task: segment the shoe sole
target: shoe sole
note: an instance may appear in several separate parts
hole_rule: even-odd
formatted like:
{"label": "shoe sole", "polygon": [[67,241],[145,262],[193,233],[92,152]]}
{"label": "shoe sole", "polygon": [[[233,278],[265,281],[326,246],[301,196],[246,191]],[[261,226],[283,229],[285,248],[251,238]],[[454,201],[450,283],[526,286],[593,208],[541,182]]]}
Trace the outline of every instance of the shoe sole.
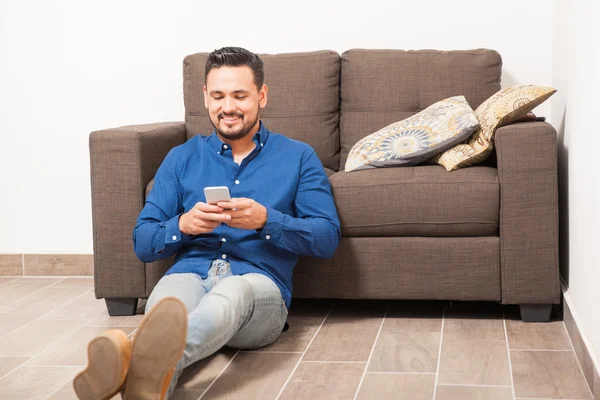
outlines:
{"label": "shoe sole", "polygon": [[135,335],[132,346],[132,353],[131,364],[125,387],[123,400],[162,400],[166,393],[176,366],[182,355],[186,346],[187,330],[187,309],[182,301],[174,297],[166,297],[157,302],[142,321]]}
{"label": "shoe sole", "polygon": [[131,355],[131,348],[129,340],[124,332],[120,330],[110,330],[95,338],[88,345],[88,366],[75,377],[73,381],[73,386],[77,395],[80,400],[103,400],[112,398],[121,388],[125,380],[129,367]]}

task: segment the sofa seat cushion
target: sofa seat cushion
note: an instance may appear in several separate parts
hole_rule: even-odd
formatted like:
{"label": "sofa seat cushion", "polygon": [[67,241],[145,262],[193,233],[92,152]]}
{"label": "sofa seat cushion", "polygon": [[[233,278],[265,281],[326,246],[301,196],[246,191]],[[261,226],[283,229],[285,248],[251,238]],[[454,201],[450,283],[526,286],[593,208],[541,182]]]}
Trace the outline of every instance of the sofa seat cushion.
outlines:
{"label": "sofa seat cushion", "polygon": [[361,237],[388,236],[498,236],[500,190],[496,168],[481,166],[467,168],[449,173],[440,165],[424,165],[412,167],[372,169],[347,173],[342,171],[329,176],[340,220],[343,235]]}

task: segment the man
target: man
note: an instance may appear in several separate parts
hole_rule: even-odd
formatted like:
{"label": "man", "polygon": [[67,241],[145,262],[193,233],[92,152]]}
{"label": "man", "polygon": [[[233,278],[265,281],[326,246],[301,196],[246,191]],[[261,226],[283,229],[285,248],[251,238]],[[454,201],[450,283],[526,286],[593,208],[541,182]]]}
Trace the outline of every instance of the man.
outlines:
{"label": "man", "polygon": [[[214,132],[210,137],[197,136],[170,151],[157,171],[153,188],[139,217],[133,233],[134,250],[141,261],[150,262],[176,254],[175,262],[154,288],[146,305],[146,314],[131,345],[116,331],[107,332],[89,347],[89,366],[73,381],[79,398],[108,398],[119,390],[125,380],[124,399],[155,399],[170,395],[184,368],[214,353],[224,346],[242,349],[253,349],[270,344],[278,338],[284,326],[291,301],[293,269],[300,255],[332,257],[340,240],[340,226],[327,177],[319,158],[310,146],[271,132],[260,122],[260,110],[267,105],[268,87],[264,84],[263,61],[256,55],[242,48],[227,47],[211,52],[206,63],[204,97]],[[228,186],[233,199],[215,204],[206,204],[203,189],[210,186]],[[112,360],[113,368],[101,368],[93,355],[99,353]]]}

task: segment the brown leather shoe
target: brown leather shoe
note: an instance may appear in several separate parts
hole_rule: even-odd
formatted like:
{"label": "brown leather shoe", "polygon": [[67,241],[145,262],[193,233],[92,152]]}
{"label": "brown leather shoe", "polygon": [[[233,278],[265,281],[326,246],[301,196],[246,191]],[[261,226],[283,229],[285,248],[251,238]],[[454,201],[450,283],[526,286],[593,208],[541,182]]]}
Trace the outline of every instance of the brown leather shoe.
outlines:
{"label": "brown leather shoe", "polygon": [[75,377],[73,381],[73,387],[79,399],[84,400],[99,400],[110,399],[120,390],[124,383],[130,365],[131,353],[131,343],[127,336],[123,331],[115,329],[107,331],[92,340],[88,345],[88,366]]}
{"label": "brown leather shoe", "polygon": [[156,303],[142,321],[133,339],[131,364],[125,385],[123,400],[161,400],[165,397],[177,364],[181,357],[185,348],[187,335],[187,309],[183,302],[175,297],[166,297]]}

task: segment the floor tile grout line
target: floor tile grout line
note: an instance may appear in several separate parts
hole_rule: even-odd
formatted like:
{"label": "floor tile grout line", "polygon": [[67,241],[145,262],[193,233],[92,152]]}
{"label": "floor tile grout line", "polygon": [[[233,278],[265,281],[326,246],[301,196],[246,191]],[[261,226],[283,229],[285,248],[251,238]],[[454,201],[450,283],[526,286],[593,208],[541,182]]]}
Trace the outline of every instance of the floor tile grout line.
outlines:
{"label": "floor tile grout line", "polygon": [[[21,329],[36,321],[40,320],[40,318],[48,313],[53,311],[60,307],[67,304],[72,301],[89,292],[89,290],[88,290],[75,298],[52,309],[47,312],[40,315],[23,325],[15,329],[0,337],[0,340],[4,339],[7,336],[15,332],[16,331]],[[59,282],[55,282],[55,283],[40,290],[40,291],[52,286],[60,282],[59,280]],[[15,314],[28,314],[26,313],[12,313]],[[4,314],[5,313],[0,313],[0,314]]]}
{"label": "floor tile grout line", "polygon": [[7,282],[3,283],[0,284],[0,287],[8,284],[12,282],[16,282],[18,280],[22,278],[23,277],[15,276],[1,276],[0,278],[16,278]]}
{"label": "floor tile grout line", "polygon": [[507,326],[505,316],[504,308],[502,309],[503,327],[506,344],[508,359],[509,370],[510,380],[512,388],[512,396],[513,400],[516,400],[516,391],[515,387],[514,382],[512,367],[511,351],[510,346],[508,339]]}
{"label": "floor tile grout line", "polygon": [[508,385],[496,385],[476,384],[465,384],[445,383],[441,383],[437,385],[440,386],[449,386],[470,387],[482,387],[503,388],[512,388],[512,386]]}
{"label": "floor tile grout line", "polygon": [[407,375],[434,375],[437,373],[433,372],[408,372],[388,371],[367,371],[367,374],[386,374]]}
{"label": "floor tile grout line", "polygon": [[[86,328],[103,328],[104,332],[110,329],[118,329],[122,330],[121,327],[90,327],[83,325],[67,335],[43,350],[43,351],[37,354],[36,356],[32,357],[24,363],[23,362],[22,366],[35,367],[43,367],[43,365],[25,365],[33,361],[37,357],[41,355],[52,347],[66,340],[80,331]],[[77,365],[72,367],[82,367],[82,368],[87,366],[87,361],[86,364],[81,366]],[[87,346],[85,346],[86,350],[87,355]],[[103,334],[101,333],[95,336]],[[87,342],[89,343],[92,339]]]}
{"label": "floor tile grout line", "polygon": [[[29,366],[26,368],[51,368],[49,367],[60,368],[64,367],[69,368],[76,368],[81,366]],[[4,378],[22,367],[27,367],[24,365],[27,361],[26,362],[11,370],[5,374],[1,376],[0,377],[0,381]],[[17,357],[20,358],[26,358],[24,357]],[[53,391],[53,393],[51,395],[55,393]]]}
{"label": "floor tile grout line", "polygon": [[[93,292],[93,289],[87,288],[78,288],[80,287],[74,289],[88,289],[81,294],[70,300],[48,311],[41,315],[37,318],[38,320],[42,318],[44,316],[57,310],[62,307],[67,305],[75,301],[81,297],[91,292]],[[82,320],[80,321],[84,321],[86,320]]]}
{"label": "floor tile grout line", "polygon": [[330,363],[349,364],[364,364],[367,362],[363,361],[329,361],[311,360],[305,360],[304,363]]}
{"label": "floor tile grout line", "polygon": [[[558,400],[555,398],[538,398],[524,397],[520,397],[516,400]],[[562,400],[594,400],[592,399],[581,399],[568,398],[564,399],[559,399]]]}
{"label": "floor tile grout line", "polygon": [[[64,277],[63,279],[59,279],[58,281],[51,284],[47,286],[42,287],[42,288],[31,293],[23,297],[16,301],[9,304],[6,304],[1,307],[5,307],[10,306],[12,305],[20,302],[37,293],[41,291],[51,287],[55,285],[64,280]],[[48,279],[46,278],[41,278],[44,279]]]}
{"label": "floor tile grout line", "polygon": [[[35,319],[33,320],[41,320],[42,317],[57,310],[58,309],[69,304],[70,303],[75,301],[86,294],[94,290],[92,289],[88,289],[79,295],[68,301],[53,308],[42,314]],[[68,320],[71,321],[86,321],[84,320]],[[86,289],[88,288],[84,288],[82,289]]]}
{"label": "floor tile grout line", "polygon": [[[19,368],[27,361],[24,362],[24,363],[12,369],[6,373],[4,375],[0,376],[0,381],[7,376],[18,369]],[[23,358],[25,358],[24,356]]]}
{"label": "floor tile grout line", "polygon": [[16,277],[30,279],[67,279],[80,278],[92,280],[95,277],[91,275],[28,275],[24,276],[14,275],[8,275],[6,276],[0,276],[1,277]]}
{"label": "floor tile grout line", "polygon": [[[571,338],[570,334],[567,328],[565,323],[564,322],[564,317],[562,323],[565,333],[569,340],[569,342],[571,346],[572,351],[576,352],[572,341]],[[563,313],[564,315],[564,312]]]}
{"label": "floor tile grout line", "polygon": [[435,400],[437,391],[437,388],[439,380],[439,373],[441,361],[442,348],[444,328],[445,322],[445,318],[446,306],[444,306],[442,314],[442,319],[440,333],[440,343],[438,351],[438,359],[436,371],[435,376],[434,388],[433,393],[433,400]]}
{"label": "floor tile grout line", "polygon": [[[516,400],[558,400],[555,398],[538,398],[524,397],[520,397]],[[559,399],[562,400],[594,400],[592,399],[578,399],[569,398],[565,399]]]}
{"label": "floor tile grout line", "polygon": [[[11,370],[0,378],[1,379],[13,372],[22,367],[27,366],[26,364],[41,354],[41,352],[33,357],[31,357],[26,361],[15,368]],[[8,333],[0,338],[0,340],[14,332],[23,328],[24,328],[35,321],[39,320],[45,313],[40,316],[32,320],[20,327]],[[42,352],[46,350],[55,344],[61,341],[66,337],[70,336],[70,334],[59,340],[43,350]],[[89,291],[87,291],[82,294],[71,300],[72,301],[86,293]],[[79,326],[73,333],[82,328]],[[57,284],[61,281],[59,281],[47,287]],[[49,313],[55,309],[48,311]],[[69,303],[69,302],[63,304],[63,305]],[[21,357],[26,358],[27,356]],[[62,305],[57,307],[61,307]],[[20,357],[22,356],[17,356]]]}
{"label": "floor tile grout line", "polygon": [[69,380],[64,384],[58,388],[53,392],[47,396],[44,400],[48,400],[50,398],[55,394],[60,391],[63,387],[73,380],[75,378],[72,378]]}
{"label": "floor tile grout line", "polygon": [[[48,287],[53,286],[72,278],[84,278],[92,280],[94,277],[80,276],[18,276],[16,275],[12,276],[0,276],[0,278],[16,278],[4,283],[0,283],[0,287],[13,283],[19,280],[38,279],[59,279],[59,281],[54,284],[47,286]],[[93,287],[85,286],[63,286],[59,288],[88,288],[93,289]],[[32,294],[36,292],[34,292],[16,301],[18,302]],[[8,306],[14,304],[10,303],[3,306]]]}
{"label": "floor tile grout line", "polygon": [[266,353],[273,354],[301,354],[304,352],[300,351],[267,351],[245,350],[241,350],[239,351],[243,353],[258,354]]}
{"label": "floor tile grout line", "polygon": [[592,389],[587,381],[584,371],[576,351],[575,350],[574,346],[568,331],[565,324],[563,319],[562,323],[563,327],[571,345],[572,350],[571,350],[574,354],[576,360],[582,375],[590,394],[592,399],[594,399],[594,394],[592,391]]}
{"label": "floor tile grout line", "polygon": [[53,392],[46,397],[45,396],[44,400],[48,400],[50,398],[59,391],[67,384],[71,381],[67,381],[64,385],[61,386]]}
{"label": "floor tile grout line", "polygon": [[519,348],[515,349],[509,349],[512,351],[531,351],[550,352],[571,352],[574,350],[558,349],[537,349],[533,348],[529,349],[525,348]]}
{"label": "floor tile grout line", "polygon": [[[56,344],[79,331],[86,326],[84,324],[72,332],[61,338],[56,341],[49,346],[45,348],[40,352],[19,366],[18,368],[25,366],[28,363]],[[80,295],[64,304],[57,307],[45,313],[33,320],[13,331],[11,333],[23,328],[32,323],[36,321],[40,320],[40,318],[48,313],[53,311],[60,307],[69,303],[89,292],[88,290]],[[69,320],[72,321],[84,321],[82,320]],[[51,319],[47,321],[52,321]],[[7,335],[0,338],[1,339]],[[30,367],[33,365],[29,365]]]}
{"label": "floor tile grout line", "polygon": [[377,334],[372,347],[361,377],[354,396],[352,400],[356,400],[361,388],[365,377],[375,348],[380,336],[389,308],[386,309]]}
{"label": "floor tile grout line", "polygon": [[223,368],[215,378],[208,386],[200,396],[197,400],[198,400],[202,399],[213,385],[227,369],[236,357],[240,352],[240,350],[238,350],[232,357],[225,367]]}
{"label": "floor tile grout line", "polygon": [[275,399],[278,400],[284,391],[291,378],[297,369],[303,358],[320,331],[325,322],[329,316],[333,308],[333,304],[323,319],[319,327],[313,336],[310,341],[306,346],[303,353],[290,373],[287,378]]}
{"label": "floor tile grout line", "polygon": [[28,360],[19,367],[37,367],[40,365],[26,365],[29,363],[49,349],[55,345],[61,342],[76,333],[83,328],[85,326],[81,326],[74,331],[61,338],[57,341],[53,343],[49,346],[45,348],[37,354],[33,356]]}
{"label": "floor tile grout line", "polygon": [[81,368],[86,367],[87,364],[83,365],[34,365],[28,366],[22,365],[28,368],[74,368]]}

